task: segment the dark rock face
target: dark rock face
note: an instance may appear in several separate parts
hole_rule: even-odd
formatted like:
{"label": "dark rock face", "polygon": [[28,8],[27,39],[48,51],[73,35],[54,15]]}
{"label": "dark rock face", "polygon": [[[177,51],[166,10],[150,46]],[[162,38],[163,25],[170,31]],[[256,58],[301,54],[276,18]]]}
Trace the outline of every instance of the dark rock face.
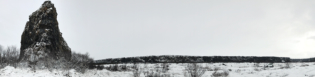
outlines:
{"label": "dark rock face", "polygon": [[46,58],[56,59],[64,58],[68,60],[70,60],[71,56],[71,50],[68,46],[66,42],[63,38],[58,26],[57,15],[56,9],[51,1],[45,1],[39,9],[32,13],[29,17],[29,21],[27,21],[24,31],[21,37],[21,44],[19,61],[24,60],[32,62],[33,61],[37,61]]}

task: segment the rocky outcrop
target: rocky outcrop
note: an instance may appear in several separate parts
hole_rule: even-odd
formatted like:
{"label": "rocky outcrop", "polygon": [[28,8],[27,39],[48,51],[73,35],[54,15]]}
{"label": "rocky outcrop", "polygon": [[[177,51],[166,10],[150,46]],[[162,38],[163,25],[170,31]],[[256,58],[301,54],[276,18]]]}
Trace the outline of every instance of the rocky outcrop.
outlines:
{"label": "rocky outcrop", "polygon": [[61,58],[66,58],[64,59],[69,60],[71,57],[71,50],[68,46],[66,42],[63,38],[58,26],[57,16],[57,12],[56,9],[51,1],[45,1],[39,9],[32,13],[29,17],[29,21],[27,21],[24,31],[21,37],[20,57],[19,58],[20,61],[26,61],[35,62],[39,60],[44,59],[46,60],[48,58],[57,60]]}

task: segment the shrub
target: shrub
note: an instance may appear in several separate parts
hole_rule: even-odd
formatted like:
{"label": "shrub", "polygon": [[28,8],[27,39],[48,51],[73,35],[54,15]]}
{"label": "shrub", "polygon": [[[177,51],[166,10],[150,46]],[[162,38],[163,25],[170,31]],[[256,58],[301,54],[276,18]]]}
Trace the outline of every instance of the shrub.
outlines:
{"label": "shrub", "polygon": [[229,73],[227,70],[223,70],[222,69],[218,70],[212,73],[211,77],[228,77]]}
{"label": "shrub", "polygon": [[118,64],[114,64],[116,65],[110,65],[109,67],[105,68],[110,71],[119,71]]}
{"label": "shrub", "polygon": [[6,48],[8,49],[4,50],[2,46],[0,46],[0,68],[2,68],[9,65],[15,67],[16,67],[18,63],[19,51],[15,46],[10,46]]}
{"label": "shrub", "polygon": [[154,72],[155,71],[151,71],[146,73],[145,72],[145,77],[171,77],[171,75],[166,73],[162,73],[162,71],[158,71]]}
{"label": "shrub", "polygon": [[99,70],[103,70],[105,67],[102,65],[98,65],[95,67]]}
{"label": "shrub", "polygon": [[219,67],[214,67],[214,71],[217,71],[222,69]]}
{"label": "shrub", "polygon": [[122,65],[120,65],[120,70],[123,71],[128,71],[128,68],[126,64]]}
{"label": "shrub", "polygon": [[[127,65],[126,64],[118,65],[119,64],[109,65],[109,66],[103,67],[103,68],[105,68],[106,70],[109,70],[109,71],[130,71],[130,67],[127,67]],[[99,67],[96,67],[99,68]],[[102,67],[101,67],[102,68]]]}
{"label": "shrub", "polygon": [[70,69],[75,69],[76,71],[84,73],[89,67],[89,64],[93,62],[93,59],[89,57],[89,54],[88,53],[84,54],[73,52],[72,53],[71,59],[68,63],[67,61],[68,65],[67,67]]}
{"label": "shrub", "polygon": [[168,73],[167,73],[169,69],[169,64],[167,63],[163,63],[161,64],[156,64],[155,68],[150,70],[151,71],[147,70],[143,70],[143,72],[145,76],[146,77],[170,77],[172,76]]}
{"label": "shrub", "polygon": [[255,62],[254,65],[254,67],[259,67],[260,65],[260,63],[259,62]]}
{"label": "shrub", "polygon": [[169,64],[167,63],[162,63],[162,72],[164,73],[168,71],[169,69]]}
{"label": "shrub", "polygon": [[133,68],[132,73],[133,73],[133,77],[140,77],[141,72],[140,68],[138,64],[135,64],[131,67]]}
{"label": "shrub", "polygon": [[255,71],[261,71],[259,68],[255,67],[254,70]]}
{"label": "shrub", "polygon": [[308,64],[303,64],[305,63],[301,64],[301,67],[305,67],[310,65]]}
{"label": "shrub", "polygon": [[198,63],[194,63],[190,64],[187,64],[186,69],[185,69],[188,75],[185,74],[186,77],[200,77],[205,73],[206,69],[205,69],[199,65],[196,64]]}
{"label": "shrub", "polygon": [[94,61],[93,60],[93,59],[89,57],[89,54],[88,53],[84,54],[73,52],[72,51],[72,55],[70,60],[67,60],[63,57],[59,58],[58,60],[49,58],[44,58],[40,60],[33,65],[29,63],[29,64],[34,67],[30,67],[32,68],[39,69],[49,69],[47,70],[52,71],[54,69],[68,70],[73,69],[77,71],[78,72],[85,73],[85,71],[89,68],[89,64]]}

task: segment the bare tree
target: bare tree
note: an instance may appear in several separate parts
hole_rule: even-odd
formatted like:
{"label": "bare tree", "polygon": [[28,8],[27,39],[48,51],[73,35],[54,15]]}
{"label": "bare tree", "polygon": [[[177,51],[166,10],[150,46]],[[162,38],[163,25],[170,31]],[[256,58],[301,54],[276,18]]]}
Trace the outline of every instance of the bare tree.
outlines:
{"label": "bare tree", "polygon": [[15,67],[16,67],[18,58],[19,56],[19,50],[14,46],[10,46],[6,48],[8,49],[4,50],[2,46],[0,46],[0,67],[4,67],[8,65]]}
{"label": "bare tree", "polygon": [[73,51],[72,54],[71,58],[69,62],[67,62],[67,66],[65,66],[69,69],[75,69],[77,71],[84,73],[89,67],[89,62],[90,64],[93,60],[94,59],[90,58],[88,53],[83,54],[79,53],[77,53]]}

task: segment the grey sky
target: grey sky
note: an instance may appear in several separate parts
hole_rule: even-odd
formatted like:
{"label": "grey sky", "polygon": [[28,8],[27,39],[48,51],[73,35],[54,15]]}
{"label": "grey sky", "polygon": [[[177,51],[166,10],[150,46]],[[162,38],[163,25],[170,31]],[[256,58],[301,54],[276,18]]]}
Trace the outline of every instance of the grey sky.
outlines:
{"label": "grey sky", "polygon": [[[277,56],[297,58],[315,57],[315,10],[315,0],[263,0],[259,1],[255,0],[236,0],[227,1],[219,0],[170,0],[130,0],[51,0],[57,9],[59,26],[64,38],[73,51],[84,53],[89,52],[94,59],[138,56],[157,55],[189,55],[212,56],[216,55],[229,56]],[[40,7],[44,0],[0,0],[0,44],[4,46],[14,45],[19,47],[22,33],[29,15]]]}

